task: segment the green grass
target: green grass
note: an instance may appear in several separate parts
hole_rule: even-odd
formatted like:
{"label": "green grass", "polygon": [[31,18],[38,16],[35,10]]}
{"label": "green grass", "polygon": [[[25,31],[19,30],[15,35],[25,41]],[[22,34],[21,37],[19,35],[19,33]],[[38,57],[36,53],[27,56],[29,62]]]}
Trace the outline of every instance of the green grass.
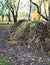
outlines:
{"label": "green grass", "polygon": [[0,65],[13,65],[9,62],[10,61],[5,58],[0,56]]}

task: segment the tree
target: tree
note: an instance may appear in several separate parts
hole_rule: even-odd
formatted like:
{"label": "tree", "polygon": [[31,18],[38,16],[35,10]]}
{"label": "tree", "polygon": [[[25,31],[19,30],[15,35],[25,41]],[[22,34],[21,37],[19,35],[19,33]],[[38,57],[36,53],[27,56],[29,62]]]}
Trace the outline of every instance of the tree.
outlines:
{"label": "tree", "polygon": [[14,0],[13,1],[11,0],[6,0],[6,4],[10,11],[11,11],[13,18],[15,24],[17,22],[18,12],[19,8],[20,0],[16,0],[18,1]]}
{"label": "tree", "polygon": [[0,16],[2,16],[2,21],[3,23],[4,14],[3,13],[5,6],[3,2],[1,0],[0,2],[1,7],[0,12]]}
{"label": "tree", "polygon": [[3,1],[4,0],[1,0],[0,3],[1,8],[0,11],[0,16],[2,16],[2,23],[4,18],[6,16],[7,16],[10,22],[10,12],[7,7]]}
{"label": "tree", "polygon": [[30,21],[31,14],[31,10],[32,4],[30,0],[30,5],[29,14],[29,18],[28,18]]}
{"label": "tree", "polygon": [[[48,38],[50,35],[49,35],[49,25],[48,25],[48,22],[47,23],[40,22],[37,24],[37,26],[35,25],[35,28],[34,28],[34,35],[35,35],[34,39],[36,43],[39,43],[37,44],[38,48],[40,48],[42,52],[46,51],[45,52],[48,52],[49,51],[49,43],[47,47],[47,43],[45,41],[46,38]],[[49,17],[47,16],[47,13],[46,13],[45,0],[42,0],[42,1],[39,8],[39,5],[37,5],[36,3],[32,2],[32,0],[31,1],[32,3],[37,7],[37,10],[38,12],[45,20],[50,21],[50,8],[49,7],[50,7],[50,5],[48,4],[49,6],[48,6],[48,10],[49,10],[48,13],[49,13]],[[41,7],[42,4],[42,2],[44,3],[44,11],[45,11],[45,16],[41,13],[41,9],[39,9]],[[36,42],[36,40],[38,41]],[[38,39],[38,40],[37,39]]]}
{"label": "tree", "polygon": [[[50,19],[50,10],[49,11],[49,17],[47,15],[45,16],[42,14],[40,8],[39,10],[40,7],[35,3],[31,0],[30,0],[32,4],[36,6],[37,7],[37,11],[46,21],[50,21],[49,19]],[[44,2],[44,6],[45,8],[45,4]],[[50,8],[50,6],[49,4],[49,10]],[[45,13],[46,15],[46,11],[45,9]],[[42,0],[43,2],[45,1],[43,0]],[[48,0],[44,0],[46,1]],[[41,7],[41,4],[40,5]]]}
{"label": "tree", "polygon": [[10,14],[11,16],[10,11],[9,9],[8,12],[6,15],[8,17],[8,21],[11,21]]}
{"label": "tree", "polygon": [[48,0],[48,4],[49,16],[49,22],[50,20],[50,1]]}

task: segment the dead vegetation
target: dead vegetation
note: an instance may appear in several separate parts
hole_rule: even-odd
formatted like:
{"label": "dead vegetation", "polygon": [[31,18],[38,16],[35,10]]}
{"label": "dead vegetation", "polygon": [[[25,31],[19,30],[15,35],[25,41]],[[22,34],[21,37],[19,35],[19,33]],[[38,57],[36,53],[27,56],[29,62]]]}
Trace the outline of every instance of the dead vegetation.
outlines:
{"label": "dead vegetation", "polygon": [[[22,20],[24,21],[20,21],[13,25],[13,27],[11,29],[11,33],[10,40],[21,41],[26,41],[28,45],[29,44],[32,48],[33,45],[33,48],[35,43],[36,48],[40,49],[40,51],[45,52],[46,52],[50,51],[50,24],[49,22],[37,22]],[[22,44],[27,44],[25,42]],[[48,38],[49,40],[49,41],[47,40]],[[19,23],[20,22],[22,23]]]}

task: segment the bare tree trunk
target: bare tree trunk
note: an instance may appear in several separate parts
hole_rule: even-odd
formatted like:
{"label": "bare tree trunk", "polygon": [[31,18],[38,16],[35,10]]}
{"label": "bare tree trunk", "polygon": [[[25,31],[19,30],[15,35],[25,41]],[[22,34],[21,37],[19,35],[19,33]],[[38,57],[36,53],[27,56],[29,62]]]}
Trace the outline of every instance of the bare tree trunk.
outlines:
{"label": "bare tree trunk", "polygon": [[46,10],[46,5],[45,0],[43,0],[44,5],[44,9],[46,17],[47,18],[48,18]]}
{"label": "bare tree trunk", "polygon": [[10,15],[10,11],[9,10],[8,16],[8,20],[11,21]]}
{"label": "bare tree trunk", "polygon": [[[13,17],[14,23],[14,25],[17,21],[18,13],[20,2],[20,0],[18,2],[18,3],[15,13],[14,12],[14,8],[10,5],[9,7],[9,4],[6,4],[9,9],[11,12]],[[8,3],[8,2],[7,1],[7,3]]]}
{"label": "bare tree trunk", "polygon": [[18,2],[18,4],[17,9],[15,13],[17,14],[15,16],[14,11],[13,9],[12,15],[13,13],[14,24],[17,22],[18,12],[19,8],[20,0]]}
{"label": "bare tree trunk", "polygon": [[3,23],[4,16],[3,14],[2,17],[2,21]]}
{"label": "bare tree trunk", "polygon": [[49,22],[50,20],[50,2],[49,4]]}
{"label": "bare tree trunk", "polygon": [[18,22],[17,21],[17,17],[16,16],[12,17],[14,18],[14,23]]}
{"label": "bare tree trunk", "polygon": [[14,22],[14,25],[17,21],[17,15],[18,14],[14,15],[14,11],[12,11],[13,18]]}
{"label": "bare tree trunk", "polygon": [[31,14],[31,0],[30,2],[30,6],[29,15],[28,19],[30,20]]}

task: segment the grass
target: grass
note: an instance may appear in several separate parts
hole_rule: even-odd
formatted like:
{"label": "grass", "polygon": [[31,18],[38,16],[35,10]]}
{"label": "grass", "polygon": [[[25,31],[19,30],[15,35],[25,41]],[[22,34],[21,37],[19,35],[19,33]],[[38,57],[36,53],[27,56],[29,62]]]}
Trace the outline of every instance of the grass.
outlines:
{"label": "grass", "polygon": [[0,65],[13,65],[9,62],[10,61],[5,58],[0,56]]}
{"label": "grass", "polygon": [[7,26],[10,26],[14,24],[12,23],[0,23],[0,28]]}
{"label": "grass", "polygon": [[5,24],[9,25],[8,24],[10,25],[15,23],[13,21],[9,21],[5,20],[2,22],[1,20],[0,23],[1,25]]}

